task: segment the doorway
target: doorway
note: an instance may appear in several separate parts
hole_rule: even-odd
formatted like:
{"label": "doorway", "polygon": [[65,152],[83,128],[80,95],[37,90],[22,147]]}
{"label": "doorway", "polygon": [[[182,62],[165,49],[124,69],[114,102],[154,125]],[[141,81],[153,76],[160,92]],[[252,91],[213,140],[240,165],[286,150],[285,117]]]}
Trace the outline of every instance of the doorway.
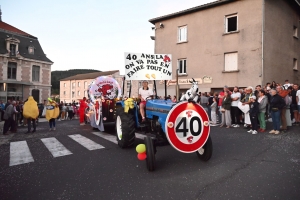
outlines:
{"label": "doorway", "polygon": [[33,89],[32,92],[32,94],[31,94],[36,102],[39,103],[40,101],[40,91],[37,89]]}

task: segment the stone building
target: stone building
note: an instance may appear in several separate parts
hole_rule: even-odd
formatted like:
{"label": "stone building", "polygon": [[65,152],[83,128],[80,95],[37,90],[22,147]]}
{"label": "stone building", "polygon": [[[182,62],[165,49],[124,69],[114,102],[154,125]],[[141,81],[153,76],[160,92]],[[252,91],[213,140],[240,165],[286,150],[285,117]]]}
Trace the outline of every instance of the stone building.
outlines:
{"label": "stone building", "polygon": [[[74,101],[77,102],[84,97],[87,97],[88,95],[87,91],[88,87],[92,81],[96,78],[100,76],[112,76],[119,84],[122,89],[123,81],[123,77],[125,76],[121,76],[118,70],[114,70],[112,71],[94,72],[92,73],[80,74],[62,79],[60,81],[60,100],[66,103],[69,103]],[[137,97],[138,93],[138,88],[140,85],[138,81],[132,81],[131,92],[131,96]],[[130,81],[125,81],[124,92],[121,92],[125,95],[123,96],[128,96],[129,89],[130,85]]]}
{"label": "stone building", "polygon": [[43,51],[37,37],[33,36],[6,23],[1,20],[1,10],[0,13],[0,100],[6,102],[8,99],[13,100],[26,100],[31,94],[38,103],[49,97],[51,92],[51,66],[53,63],[46,55]]}
{"label": "stone building", "polygon": [[[168,90],[169,94],[175,94],[176,74],[177,68],[179,73],[179,86],[182,93],[191,86],[188,82],[192,77],[198,80],[200,91],[204,91],[219,90],[225,85],[232,87],[236,85],[242,87],[261,85],[274,81],[283,83],[286,78],[292,83],[300,83],[299,73],[300,45],[299,36],[300,4],[300,0],[220,0],[178,12],[155,18],[149,20],[154,26],[155,35],[150,38],[155,39],[155,53],[160,54],[172,54],[173,80],[169,81],[169,85]],[[161,91],[163,86],[158,84]]]}

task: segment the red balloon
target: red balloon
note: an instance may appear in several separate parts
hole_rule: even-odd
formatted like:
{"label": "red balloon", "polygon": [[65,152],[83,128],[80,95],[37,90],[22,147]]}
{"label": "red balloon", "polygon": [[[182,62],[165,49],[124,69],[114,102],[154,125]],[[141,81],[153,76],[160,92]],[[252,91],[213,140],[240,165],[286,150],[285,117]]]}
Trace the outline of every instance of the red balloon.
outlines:
{"label": "red balloon", "polygon": [[139,153],[137,156],[139,160],[145,160],[147,157],[146,153]]}

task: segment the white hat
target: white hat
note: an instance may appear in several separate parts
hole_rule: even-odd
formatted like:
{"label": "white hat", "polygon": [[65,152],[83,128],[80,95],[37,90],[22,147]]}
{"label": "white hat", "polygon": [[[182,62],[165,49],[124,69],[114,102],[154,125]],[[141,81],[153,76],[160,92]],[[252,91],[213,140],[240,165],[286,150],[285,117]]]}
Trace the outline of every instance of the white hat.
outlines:
{"label": "white hat", "polygon": [[252,99],[256,100],[256,95],[255,97],[254,95],[249,98]]}

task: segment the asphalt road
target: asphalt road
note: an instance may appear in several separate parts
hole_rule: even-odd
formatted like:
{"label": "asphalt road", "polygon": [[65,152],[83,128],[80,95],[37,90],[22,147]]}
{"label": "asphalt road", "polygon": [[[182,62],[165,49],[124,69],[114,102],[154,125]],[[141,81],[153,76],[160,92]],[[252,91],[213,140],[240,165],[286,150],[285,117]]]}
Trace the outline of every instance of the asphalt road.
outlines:
{"label": "asphalt road", "polygon": [[[19,128],[19,133],[7,136],[0,135],[0,199],[44,200],[53,199],[101,199],[105,200],[116,199],[214,199],[290,199],[295,200],[300,198],[300,126],[291,128],[288,133],[273,135],[267,133],[252,135],[242,128],[233,128],[229,129],[216,127],[212,127],[211,134],[214,150],[212,159],[207,162],[200,161],[195,154],[184,154],[176,151],[170,146],[158,147],[156,157],[156,172],[147,172],[145,161],[139,161],[136,156],[135,148],[121,149],[114,143],[95,134],[101,132],[92,130],[90,126],[79,126],[78,120],[57,122],[57,131],[49,132],[47,123],[40,123],[36,134],[25,135],[26,128]],[[31,162],[9,166],[15,161],[12,157],[17,155],[9,153],[14,143],[21,141],[27,145],[32,157]],[[61,143],[66,150],[70,154],[54,157],[42,141],[43,138],[50,138]],[[88,149],[73,139],[74,135],[89,139],[96,143],[94,151]],[[140,139],[137,139],[136,144],[144,142]]]}

